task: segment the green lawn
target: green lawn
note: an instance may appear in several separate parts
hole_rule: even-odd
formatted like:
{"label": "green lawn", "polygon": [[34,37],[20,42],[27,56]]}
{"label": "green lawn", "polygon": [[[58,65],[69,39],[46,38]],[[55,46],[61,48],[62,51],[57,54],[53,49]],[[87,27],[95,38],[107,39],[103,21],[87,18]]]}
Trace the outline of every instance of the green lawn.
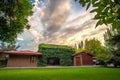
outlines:
{"label": "green lawn", "polygon": [[120,68],[99,68],[101,67],[94,68],[88,67],[90,68],[86,67],[82,67],[80,68],[43,68],[27,69],[0,69],[0,80],[120,80]]}

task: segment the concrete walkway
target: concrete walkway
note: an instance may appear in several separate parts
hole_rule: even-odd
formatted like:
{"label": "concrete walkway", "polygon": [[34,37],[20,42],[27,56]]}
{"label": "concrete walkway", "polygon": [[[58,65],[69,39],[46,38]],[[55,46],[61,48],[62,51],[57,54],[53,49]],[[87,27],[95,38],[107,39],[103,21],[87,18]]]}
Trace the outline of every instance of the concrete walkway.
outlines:
{"label": "concrete walkway", "polygon": [[37,67],[4,67],[0,69],[13,69],[22,68],[20,69],[25,68],[76,68],[89,67],[102,67],[98,65],[92,65],[90,66],[49,66]]}

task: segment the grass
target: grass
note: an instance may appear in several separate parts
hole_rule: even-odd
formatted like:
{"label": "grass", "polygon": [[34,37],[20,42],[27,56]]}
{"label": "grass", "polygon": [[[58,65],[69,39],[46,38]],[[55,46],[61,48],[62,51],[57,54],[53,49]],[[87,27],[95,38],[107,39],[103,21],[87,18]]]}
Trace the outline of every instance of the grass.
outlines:
{"label": "grass", "polygon": [[85,67],[83,68],[43,68],[27,69],[0,69],[0,80],[119,80],[120,78],[120,68],[94,68],[88,67],[90,68]]}

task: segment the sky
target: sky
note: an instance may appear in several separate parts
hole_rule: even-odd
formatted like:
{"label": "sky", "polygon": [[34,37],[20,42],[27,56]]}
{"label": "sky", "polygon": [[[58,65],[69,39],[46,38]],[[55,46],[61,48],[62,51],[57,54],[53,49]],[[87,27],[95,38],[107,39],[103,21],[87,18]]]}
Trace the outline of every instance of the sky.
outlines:
{"label": "sky", "polygon": [[34,5],[32,11],[33,11],[33,15],[28,17],[29,23],[31,26],[30,30],[24,29],[24,32],[18,35],[17,42],[21,46],[20,49],[25,49],[37,51],[38,49],[38,45],[42,43],[56,44],[61,45],[67,45],[72,46],[80,42],[80,41],[84,41],[86,39],[90,39],[95,38],[101,41],[102,45],[104,43],[104,39],[103,35],[106,30],[106,26],[105,25],[99,26],[96,29],[95,26],[97,20],[93,20],[95,13],[89,13],[90,9],[86,11],[85,7],[81,7],[81,5],[73,0],[31,0],[31,3]]}

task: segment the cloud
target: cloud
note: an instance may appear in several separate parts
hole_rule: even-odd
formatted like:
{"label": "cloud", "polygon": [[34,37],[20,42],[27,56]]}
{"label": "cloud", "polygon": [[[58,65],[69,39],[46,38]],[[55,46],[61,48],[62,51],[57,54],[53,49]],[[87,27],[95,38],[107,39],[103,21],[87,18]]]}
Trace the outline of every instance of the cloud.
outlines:
{"label": "cloud", "polygon": [[41,9],[43,13],[41,16],[41,21],[44,27],[44,28],[43,36],[47,37],[46,36],[49,38],[50,37],[61,28],[62,24],[64,23],[68,16],[70,11],[70,4],[69,0],[48,0],[46,1],[47,5],[48,6],[43,6]]}
{"label": "cloud", "polygon": [[74,2],[73,0],[45,0],[43,1],[35,0],[34,4],[33,11],[34,12],[32,16],[28,17],[29,23],[31,25],[31,29],[29,30],[25,30],[24,33],[20,34],[18,37],[19,40],[20,38],[19,44],[20,42],[21,48],[19,49],[28,49],[35,50],[35,52],[38,48],[38,45],[41,43],[47,43],[65,45],[74,45],[74,44],[84,40],[87,39],[94,38],[94,37],[104,42],[103,39],[104,41],[103,35],[106,29],[105,25],[103,25],[95,29],[95,26],[96,22],[93,18],[95,14],[92,14],[90,13],[80,6],[78,2]]}

